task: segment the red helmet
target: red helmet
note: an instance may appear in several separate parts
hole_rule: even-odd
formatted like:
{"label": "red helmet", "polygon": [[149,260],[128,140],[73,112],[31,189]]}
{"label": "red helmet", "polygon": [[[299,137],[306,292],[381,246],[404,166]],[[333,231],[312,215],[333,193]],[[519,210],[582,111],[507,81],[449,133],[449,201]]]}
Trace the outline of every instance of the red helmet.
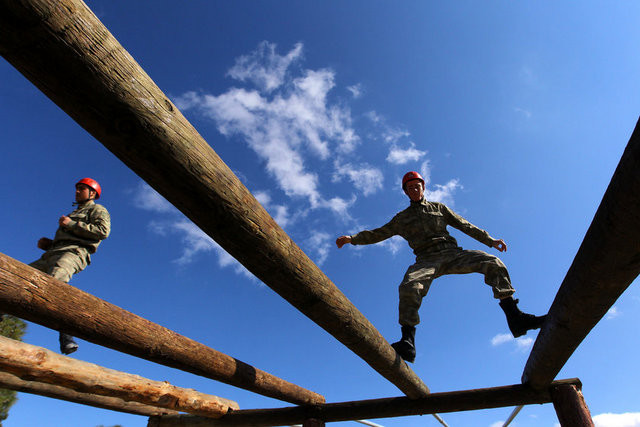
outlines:
{"label": "red helmet", "polygon": [[425,182],[421,175],[417,172],[413,171],[410,171],[405,174],[402,180],[402,188],[406,193],[406,186],[407,182],[414,180],[418,180],[422,182],[423,187],[425,186]]}
{"label": "red helmet", "polygon": [[80,180],[74,185],[82,184],[86,185],[92,189],[96,192],[96,196],[95,199],[99,199],[101,194],[101,187],[98,182],[91,178],[84,178]]}

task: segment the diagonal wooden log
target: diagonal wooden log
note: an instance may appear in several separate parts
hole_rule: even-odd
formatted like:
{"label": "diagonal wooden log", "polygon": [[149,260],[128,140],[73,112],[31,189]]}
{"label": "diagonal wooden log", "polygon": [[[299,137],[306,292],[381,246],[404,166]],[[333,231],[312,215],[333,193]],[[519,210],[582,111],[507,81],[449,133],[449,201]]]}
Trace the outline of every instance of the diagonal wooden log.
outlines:
{"label": "diagonal wooden log", "polygon": [[[284,408],[239,410],[233,411],[218,419],[207,419],[199,416],[185,415],[153,416],[149,420],[148,427],[228,427],[239,426],[264,427],[301,424],[308,419],[316,419],[325,422],[351,421],[365,419],[373,419],[465,411],[535,404],[542,404],[552,402],[551,389],[537,390],[525,385],[518,384],[499,387],[439,393],[433,393],[423,398],[413,399],[402,397],[332,403],[319,405]],[[574,378],[553,382],[554,386],[570,386],[581,389],[580,379]]]}
{"label": "diagonal wooden log", "polygon": [[613,305],[640,272],[640,120],[636,126],[591,224],[550,308],[547,321],[541,329],[525,367],[522,381],[538,388],[545,387],[552,381],[582,341]]}
{"label": "diagonal wooden log", "polygon": [[126,401],[120,398],[78,392],[68,388],[56,385],[33,381],[24,380],[13,374],[6,372],[0,372],[0,388],[7,389],[39,395],[110,410],[144,416],[179,415],[178,411],[164,408],[160,408],[139,403]]}
{"label": "diagonal wooden log", "polygon": [[144,71],[109,32],[81,0],[0,0],[0,54],[113,153],[267,285],[363,359],[377,371],[410,397],[420,397],[428,394],[428,389],[375,328],[284,232]]}
{"label": "diagonal wooden log", "polygon": [[57,354],[46,349],[0,336],[0,370],[10,373],[24,379],[66,387],[82,393],[102,395],[145,404],[214,418],[218,418],[230,411],[239,409],[236,402],[188,389],[177,387],[165,382],[153,381],[139,376],[110,369]]}
{"label": "diagonal wooden log", "polygon": [[56,330],[61,330],[94,343],[162,364],[226,383],[274,398],[299,404],[324,402],[324,398],[320,395],[283,380],[129,312],[17,261],[0,253],[0,312],[9,313]]}

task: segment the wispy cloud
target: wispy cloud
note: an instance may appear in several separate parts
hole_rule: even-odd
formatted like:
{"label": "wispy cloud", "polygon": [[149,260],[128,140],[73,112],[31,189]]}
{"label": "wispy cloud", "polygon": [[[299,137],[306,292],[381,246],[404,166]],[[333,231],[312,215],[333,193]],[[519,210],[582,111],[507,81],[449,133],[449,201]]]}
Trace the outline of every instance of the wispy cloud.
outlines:
{"label": "wispy cloud", "polygon": [[248,55],[244,55],[237,58],[234,66],[228,71],[227,75],[239,81],[250,81],[260,88],[264,91],[269,92],[279,87],[283,84],[285,75],[290,65],[302,57],[303,46],[301,43],[297,43],[292,50],[283,56],[277,55],[275,52],[276,45],[265,41],[261,42],[256,50]]}
{"label": "wispy cloud", "polygon": [[152,212],[155,216],[148,223],[149,231],[164,237],[175,235],[181,243],[180,247],[181,255],[172,261],[181,267],[193,262],[199,255],[213,252],[217,257],[219,267],[232,267],[238,273],[255,280],[255,277],[213,240],[194,224],[183,216],[178,210],[146,183],[141,181],[135,189],[129,190],[129,193],[137,195],[132,199],[135,207]]}
{"label": "wispy cloud", "polygon": [[332,180],[335,182],[339,182],[345,177],[350,181],[353,186],[359,190],[366,196],[373,194],[382,189],[384,178],[382,171],[380,169],[367,164],[355,165],[351,163],[343,163],[337,162]]}
{"label": "wispy cloud", "polygon": [[281,56],[275,52],[275,45],[263,41],[256,51],[238,60],[228,75],[256,84],[259,89],[232,88],[220,95],[199,94],[189,91],[176,100],[176,104],[183,109],[195,108],[213,120],[222,134],[229,136],[238,135],[265,162],[267,170],[287,196],[307,198],[311,208],[332,207],[332,203],[324,203],[325,198],[320,191],[319,175],[308,168],[307,163],[313,159],[327,160],[330,156],[351,153],[361,141],[352,126],[351,114],[348,108],[328,102],[328,95],[335,85],[335,74],[331,69],[305,70],[285,84],[283,78],[289,66],[301,58],[302,45],[298,44],[288,54]]}
{"label": "wispy cloud", "polygon": [[619,414],[611,413],[605,413],[594,416],[593,419],[594,425],[597,427],[640,427],[640,412],[631,412],[629,413],[623,413]]}
{"label": "wispy cloud", "polygon": [[617,307],[617,306],[614,305],[608,310],[605,316],[606,321],[607,320],[611,320],[617,318],[621,313]]}
{"label": "wispy cloud", "polygon": [[398,146],[393,146],[390,150],[386,160],[392,164],[401,165],[405,164],[409,162],[417,162],[426,156],[427,152],[419,150],[415,148],[415,144],[411,142],[407,148],[402,148]]}
{"label": "wispy cloud", "polygon": [[356,85],[349,86],[348,85],[347,90],[352,94],[353,98],[360,98],[362,95],[362,88],[360,84],[356,84]]}
{"label": "wispy cloud", "polygon": [[515,346],[515,349],[518,351],[525,352],[531,349],[534,342],[533,338],[527,337],[523,337],[515,338],[510,334],[498,334],[491,339],[491,345],[494,347],[500,346],[506,344]]}
{"label": "wispy cloud", "polygon": [[316,263],[321,267],[328,257],[332,242],[332,237],[328,233],[322,232],[316,232],[314,231],[309,238],[305,241],[305,246],[308,252],[312,254]]}
{"label": "wispy cloud", "polygon": [[136,188],[127,192],[133,196],[132,198],[134,206],[141,209],[158,213],[178,213],[177,209],[151,187],[141,180]]}

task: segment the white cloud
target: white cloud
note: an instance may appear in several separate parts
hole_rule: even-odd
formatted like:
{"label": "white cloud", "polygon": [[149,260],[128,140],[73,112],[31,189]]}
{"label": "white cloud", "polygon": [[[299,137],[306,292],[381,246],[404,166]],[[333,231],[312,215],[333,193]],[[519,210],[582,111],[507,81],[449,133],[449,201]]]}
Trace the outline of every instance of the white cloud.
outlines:
{"label": "white cloud", "polygon": [[265,191],[258,191],[253,193],[255,198],[267,209],[277,223],[283,228],[284,228],[289,224],[290,220],[289,212],[287,207],[283,205],[271,204],[271,197],[269,193]]}
{"label": "white cloud", "polygon": [[353,98],[360,98],[362,95],[362,88],[360,84],[355,84],[357,85],[348,86],[347,89],[352,94]]}
{"label": "white cloud", "polygon": [[[275,45],[262,43],[254,54],[240,58],[230,73],[231,77],[263,83],[261,91],[232,88],[220,95],[198,95],[188,91],[175,102],[188,108],[196,108],[215,121],[218,129],[222,134],[229,136],[237,135],[248,144],[265,163],[267,170],[287,196],[294,198],[305,197],[313,208],[327,206],[319,189],[319,175],[308,170],[307,163],[314,159],[326,160],[333,155],[332,151],[342,154],[353,152],[360,140],[352,126],[350,112],[347,108],[328,102],[327,96],[335,85],[335,73],[329,69],[313,70],[304,70],[299,77],[290,79],[290,84],[281,84],[288,66],[299,57],[303,45],[298,45],[288,54],[282,57],[275,54]],[[277,76],[268,79],[264,76],[273,74]]]}
{"label": "white cloud", "polygon": [[632,413],[621,413],[623,414],[606,413],[600,414],[593,417],[593,420],[596,427],[640,427],[640,412],[636,412]]}
{"label": "white cloud", "polygon": [[448,205],[453,205],[453,195],[457,189],[461,189],[464,187],[459,183],[458,179],[453,179],[443,185],[437,184],[430,184],[425,190],[425,196],[428,200],[440,202],[444,203]]}
{"label": "white cloud", "polygon": [[359,165],[357,166],[350,163],[342,164],[336,161],[335,171],[332,179],[334,182],[338,182],[342,180],[342,178],[348,178],[352,185],[366,196],[373,194],[382,189],[384,177],[382,171],[378,168],[365,164]]}
{"label": "white cloud", "polygon": [[502,427],[504,425],[504,421],[497,421],[493,423],[489,426],[492,427]]}
{"label": "white cloud", "polygon": [[621,314],[617,307],[618,306],[612,306],[607,312],[605,316],[606,321],[607,320],[611,320],[616,318]]}
{"label": "white cloud", "polygon": [[526,119],[530,119],[532,117],[532,113],[528,110],[517,107],[515,107],[514,110],[517,113],[523,115]]}
{"label": "white cloud", "polygon": [[306,240],[305,245],[308,249],[308,250],[316,255],[315,262],[321,266],[326,260],[328,256],[331,245],[331,237],[329,234],[322,232],[312,232],[312,235]]}
{"label": "white cloud", "polygon": [[416,149],[414,143],[410,143],[409,148],[403,149],[396,145],[392,146],[386,159],[389,163],[400,165],[405,164],[409,162],[414,162],[418,161],[425,156],[428,152]]}
{"label": "white cloud", "polygon": [[277,88],[283,84],[284,78],[287,70],[291,64],[302,57],[303,44],[297,43],[291,51],[283,57],[275,53],[276,45],[263,40],[258,46],[257,50],[247,55],[238,57],[234,66],[228,71],[228,75],[236,80],[245,81],[250,81],[263,90],[269,92]]}
{"label": "white cloud", "polygon": [[128,192],[132,194],[132,199],[135,207],[145,210],[161,213],[177,212],[177,209],[151,187],[146,183],[141,181],[135,189]]}
{"label": "white cloud", "polygon": [[491,339],[491,345],[495,347],[498,346],[509,343],[515,345],[517,351],[525,352],[531,349],[534,342],[533,338],[529,337],[523,337],[515,338],[510,334],[498,334]]}

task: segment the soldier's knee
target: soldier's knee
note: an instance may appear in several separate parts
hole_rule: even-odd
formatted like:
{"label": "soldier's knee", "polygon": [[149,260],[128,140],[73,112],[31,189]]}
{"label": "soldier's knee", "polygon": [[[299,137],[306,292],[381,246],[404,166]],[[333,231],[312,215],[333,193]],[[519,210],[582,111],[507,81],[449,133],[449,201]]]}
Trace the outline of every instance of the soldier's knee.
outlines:
{"label": "soldier's knee", "polygon": [[66,269],[58,266],[52,268],[49,274],[60,281],[67,282],[69,281],[72,275],[73,274]]}

